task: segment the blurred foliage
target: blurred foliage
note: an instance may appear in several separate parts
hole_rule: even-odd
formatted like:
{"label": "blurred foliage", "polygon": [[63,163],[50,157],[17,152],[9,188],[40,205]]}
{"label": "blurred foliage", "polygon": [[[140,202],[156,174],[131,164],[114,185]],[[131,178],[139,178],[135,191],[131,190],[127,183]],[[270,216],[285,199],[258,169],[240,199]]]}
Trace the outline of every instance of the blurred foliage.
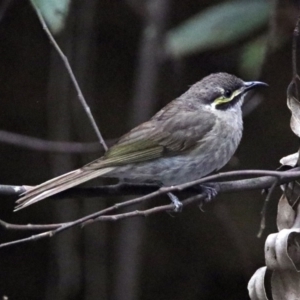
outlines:
{"label": "blurred foliage", "polygon": [[245,79],[250,78],[256,78],[259,76],[264,59],[267,43],[267,37],[268,36],[264,35],[253,40],[244,46],[241,52],[240,61],[240,72],[243,76]]}
{"label": "blurred foliage", "polygon": [[[221,3],[218,5],[210,7],[187,20],[168,32],[166,44],[166,52],[173,57],[183,57],[194,54],[227,46],[243,38],[266,25],[269,17],[270,9],[270,2],[264,0],[254,1],[246,1],[237,0]],[[263,59],[265,47],[265,39],[262,37],[254,41],[242,50],[241,70],[245,73],[250,76],[258,74],[259,67]]]}
{"label": "blurred foliage", "polygon": [[65,24],[65,21],[69,11],[70,1],[71,0],[31,0],[32,5],[36,6],[41,12],[46,21],[50,28],[50,29],[54,35],[60,32],[63,28]]}

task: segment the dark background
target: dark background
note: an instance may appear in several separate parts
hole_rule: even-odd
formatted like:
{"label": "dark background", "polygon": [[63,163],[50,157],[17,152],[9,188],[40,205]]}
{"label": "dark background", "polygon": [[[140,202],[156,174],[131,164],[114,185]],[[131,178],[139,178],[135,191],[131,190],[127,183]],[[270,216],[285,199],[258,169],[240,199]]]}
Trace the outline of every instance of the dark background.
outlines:
{"label": "dark background", "polygon": [[[182,213],[172,217],[164,212],[147,218],[89,225],[82,229],[76,228],[51,239],[0,249],[0,296],[5,295],[11,299],[248,299],[247,284],[255,270],[264,265],[264,242],[267,235],[276,231],[276,207],[280,192],[273,195],[267,215],[267,227],[261,239],[256,238],[260,222],[260,212],[264,198],[260,191],[221,195],[202,212],[195,206],[187,207]],[[211,72],[226,71],[240,76],[237,57],[239,47],[263,31],[268,31],[268,49],[258,78],[271,86],[261,96],[264,100],[252,113],[246,116],[243,140],[232,162],[224,169],[276,169],[280,158],[297,151],[298,141],[289,128],[290,114],[286,106],[286,88],[292,76],[291,39],[296,18],[298,1],[270,1],[275,5],[264,28],[228,46],[199,53],[180,59],[165,59],[150,63],[143,61],[143,51],[150,51],[143,33],[148,20],[139,1],[87,1],[73,1],[64,31],[56,37],[63,50],[68,57],[103,136],[109,141],[118,137],[140,122],[145,120],[161,107],[183,92],[192,84]],[[79,102],[63,65],[49,41],[28,1],[10,1],[3,12],[0,22],[0,129],[49,140],[88,142],[96,141],[96,137]],[[73,169],[101,155],[103,151],[79,155],[37,151],[1,142],[0,148],[0,184],[34,185],[54,176]],[[13,223],[52,223],[73,220],[121,200],[119,198],[46,201],[17,213],[13,213],[14,199],[1,196],[0,219]],[[160,35],[205,8],[223,1],[172,0],[168,2]],[[28,234],[0,229],[1,243],[24,237]],[[150,204],[168,203],[163,198]],[[142,81],[144,71],[148,80]],[[284,40],[276,45],[279,37]]]}

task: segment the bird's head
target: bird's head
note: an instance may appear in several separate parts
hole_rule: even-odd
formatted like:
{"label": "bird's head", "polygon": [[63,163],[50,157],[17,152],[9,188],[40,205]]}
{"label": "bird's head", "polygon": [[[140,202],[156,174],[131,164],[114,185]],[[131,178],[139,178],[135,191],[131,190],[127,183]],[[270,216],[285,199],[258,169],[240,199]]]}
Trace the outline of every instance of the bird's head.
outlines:
{"label": "bird's head", "polygon": [[244,96],[252,89],[261,86],[267,86],[267,84],[263,82],[257,81],[252,81],[246,82],[239,78],[233,75],[226,73],[216,73],[208,76],[204,78],[192,86],[190,88],[185,94],[189,98],[197,99],[197,103],[204,105],[209,105],[214,109],[221,110],[225,110],[237,108],[240,108],[243,102]]}

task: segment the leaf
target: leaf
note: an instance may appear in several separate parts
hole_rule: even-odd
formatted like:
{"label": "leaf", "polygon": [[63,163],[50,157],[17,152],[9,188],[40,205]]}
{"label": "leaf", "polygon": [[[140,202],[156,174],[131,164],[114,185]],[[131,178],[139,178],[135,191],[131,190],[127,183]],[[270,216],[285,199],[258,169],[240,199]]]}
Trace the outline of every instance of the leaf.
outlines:
{"label": "leaf", "polygon": [[284,157],[280,159],[280,163],[285,166],[295,167],[297,164],[299,156],[299,155],[298,151],[297,153],[292,154]]}
{"label": "leaf", "polygon": [[204,11],[197,14],[181,24],[177,27],[169,31],[166,42],[166,52],[172,56],[183,57],[194,53],[217,48],[227,45],[235,41],[240,39],[250,33],[259,28],[267,22],[270,11],[270,3],[264,0],[246,1],[235,0],[223,3],[209,8]]}
{"label": "leaf", "polygon": [[244,77],[255,78],[259,76],[261,68],[265,55],[267,43],[267,36],[263,35],[247,44],[242,50],[240,60],[240,70]]}
{"label": "leaf", "polygon": [[281,271],[288,270],[300,272],[300,248],[299,244],[300,240],[300,229],[284,229],[277,233],[269,235],[266,241],[265,246],[265,258],[268,269]]}
{"label": "leaf", "polygon": [[294,300],[299,299],[300,291],[300,273],[297,273],[293,271],[276,271],[272,273],[271,284],[272,295],[274,300]]}
{"label": "leaf", "polygon": [[[294,210],[299,209],[300,192],[300,185],[298,181],[296,180],[286,184],[280,186],[280,187],[284,193],[284,196],[288,202],[288,203]],[[295,220],[289,220],[295,222],[297,221],[296,217],[298,216],[295,216]],[[278,208],[278,212],[280,212],[279,210],[279,206]],[[295,227],[294,224],[293,227]]]}
{"label": "leaf", "polygon": [[280,199],[278,205],[277,222],[277,226],[278,230],[286,229],[290,229],[294,224],[296,213],[292,207],[289,203],[286,196],[283,194]]}
{"label": "leaf", "polygon": [[40,11],[49,27],[51,31],[55,34],[59,33],[64,27],[66,18],[68,14],[70,4],[70,0],[31,0],[32,5],[36,6]]}
{"label": "leaf", "polygon": [[266,293],[265,287],[264,285],[265,277],[267,269],[266,267],[260,267],[251,278],[248,284],[248,290],[251,300],[268,300]]}
{"label": "leaf", "polygon": [[293,95],[293,89],[296,88],[296,82],[291,82],[287,90],[287,105],[290,110],[292,114],[290,122],[290,126],[293,132],[299,137],[300,137],[300,103],[297,98]]}
{"label": "leaf", "polygon": [[258,269],[255,273],[251,278],[248,284],[248,289],[251,300],[266,300],[270,299],[277,300],[294,300],[299,299],[300,291],[300,273],[293,271],[288,270],[286,271],[279,271],[281,270],[271,271],[265,267],[261,267],[263,268]]}

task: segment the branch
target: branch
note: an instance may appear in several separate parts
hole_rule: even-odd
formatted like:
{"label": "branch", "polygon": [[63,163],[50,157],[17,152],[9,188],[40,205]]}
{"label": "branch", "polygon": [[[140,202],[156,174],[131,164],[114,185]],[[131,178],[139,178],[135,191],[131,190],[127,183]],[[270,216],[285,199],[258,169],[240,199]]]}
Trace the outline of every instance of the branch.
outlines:
{"label": "branch", "polygon": [[[209,176],[190,182],[183,184],[170,187],[161,187],[159,194],[165,194],[169,192],[179,192],[183,190],[191,193],[199,190],[192,187],[194,186],[208,182],[219,185],[223,192],[235,192],[248,190],[269,188],[274,183],[274,176],[278,181],[278,185],[290,182],[300,177],[300,168],[296,168],[286,171],[251,170],[231,171],[229,172],[219,173]],[[117,184],[93,187],[75,187],[58,194],[48,199],[79,198],[85,197],[85,198],[113,196],[136,195],[147,194],[155,191],[160,187],[155,184],[135,183],[121,182]],[[0,196],[7,196],[17,198],[32,187],[29,186],[0,185]],[[245,177],[248,176],[260,176],[255,178],[216,183],[215,181],[232,177]]]}
{"label": "branch", "polygon": [[[0,220],[0,226],[6,229],[21,230],[50,230],[39,234],[36,234],[26,238],[17,240],[11,242],[5,243],[0,244],[0,248],[32,241],[36,241],[47,237],[51,237],[59,233],[78,225],[82,225],[82,226],[93,223],[97,221],[115,221],[131,217],[142,216],[146,217],[152,214],[161,212],[170,211],[174,210],[174,205],[172,204],[160,206],[140,211],[138,210],[131,212],[106,216],[101,216],[110,211],[116,210],[120,208],[138,203],[144,201],[146,196],[131,200],[121,203],[116,204],[111,207],[87,216],[77,220],[73,222],[64,223],[60,224],[40,225],[20,225],[10,224]],[[205,195],[201,195],[194,196],[182,201],[183,207],[187,205],[195,202],[205,198]]]}
{"label": "branch", "polygon": [[32,150],[52,152],[69,153],[99,152],[100,147],[98,142],[87,143],[69,142],[57,142],[45,140],[29,136],[13,133],[8,131],[0,130],[0,142],[3,143],[9,144],[20,147],[27,148]]}
{"label": "branch", "polygon": [[259,238],[261,237],[263,232],[265,228],[265,224],[267,208],[274,191],[276,187],[277,185],[278,187],[279,178],[277,177],[274,181],[272,185],[267,193],[267,194],[261,213],[262,216],[261,221],[260,228],[258,233],[257,236]]}
{"label": "branch", "polygon": [[[110,214],[122,208],[127,207],[155,198],[156,197],[171,192],[181,191],[186,188],[190,192],[196,192],[191,187],[207,182],[239,176],[257,176],[253,178],[223,182],[214,182],[212,186],[220,193],[236,192],[240,191],[258,189],[266,189],[272,187],[272,191],[277,185],[292,181],[300,177],[299,167],[295,169],[282,172],[276,171],[249,170],[239,171],[234,171],[212,175],[195,181],[171,187],[163,187],[156,191],[147,194],[121,203],[117,203],[112,206],[79,219],[71,222],[57,224],[35,225],[30,224],[25,225],[10,224],[0,220],[0,226],[8,230],[48,230],[41,234],[37,234],[30,237],[6,243],[0,244],[0,248],[26,242],[38,240],[43,238],[50,237],[68,229],[79,225],[84,226],[99,221],[116,221],[122,219],[139,216],[147,216],[155,213],[171,211],[175,209],[173,204],[164,205],[140,211],[138,210],[130,212],[117,214]],[[134,192],[133,187],[145,188],[143,192],[149,189],[148,192],[156,187],[153,185],[132,185],[123,183],[113,186],[109,186],[102,188],[96,188],[97,192],[107,193],[107,195],[112,195],[128,188],[131,194]],[[184,207],[193,204],[205,199],[206,194],[198,194],[198,195],[187,198],[182,201]],[[85,191],[90,189],[81,189]]]}
{"label": "branch", "polygon": [[44,30],[52,43],[57,52],[61,58],[69,74],[71,80],[77,92],[79,100],[83,107],[85,111],[100,142],[106,152],[108,148],[103,138],[93,117],[90,109],[83,95],[75,76],[67,58],[62,51],[54,38],[46,24],[46,23],[39,9],[36,5],[31,2],[35,10]]}

